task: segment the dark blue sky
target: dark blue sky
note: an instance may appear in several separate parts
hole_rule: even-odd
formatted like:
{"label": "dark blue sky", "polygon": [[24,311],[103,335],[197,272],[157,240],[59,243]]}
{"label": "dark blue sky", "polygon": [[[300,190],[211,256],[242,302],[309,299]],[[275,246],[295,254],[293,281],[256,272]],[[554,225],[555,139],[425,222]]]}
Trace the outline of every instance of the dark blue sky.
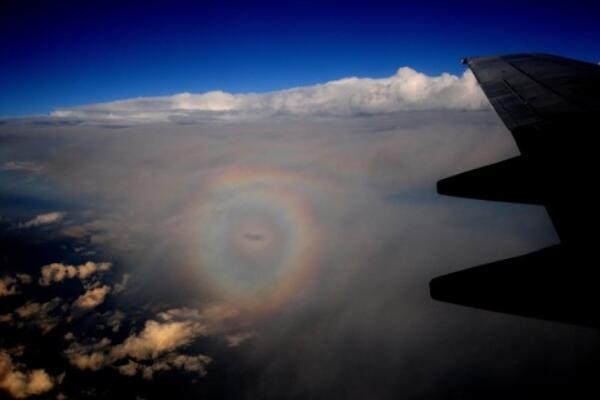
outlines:
{"label": "dark blue sky", "polygon": [[267,91],[315,83],[348,76],[384,77],[393,74],[398,67],[406,65],[429,74],[444,72],[461,73],[463,68],[457,61],[461,56],[522,51],[545,51],[594,62],[600,61],[600,6],[590,2],[547,1],[538,3],[482,1],[478,3],[455,2],[437,3],[422,1],[409,2],[345,1],[336,3],[325,1],[281,1],[255,3],[199,1],[192,5],[172,1],[161,3],[149,1],[24,2],[16,7],[1,6],[0,15],[0,43],[3,55],[0,65],[0,117],[46,113],[55,108],[140,96],[166,95],[184,91],[197,92],[218,89],[232,92]]}

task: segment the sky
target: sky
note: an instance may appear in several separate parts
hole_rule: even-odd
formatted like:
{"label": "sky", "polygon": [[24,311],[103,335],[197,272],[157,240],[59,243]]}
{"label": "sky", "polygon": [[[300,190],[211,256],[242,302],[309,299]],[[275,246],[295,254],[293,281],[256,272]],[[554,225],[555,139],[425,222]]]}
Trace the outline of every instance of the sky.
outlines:
{"label": "sky", "polygon": [[350,76],[381,77],[392,75],[399,67],[407,66],[428,74],[461,73],[460,57],[515,52],[549,52],[593,62],[600,61],[598,2],[508,2],[504,1],[472,2],[364,2],[351,0],[342,3],[329,1],[215,2],[179,2],[131,1],[49,2],[37,1],[3,5],[0,21],[0,45],[4,54],[0,69],[0,117],[46,114],[57,108],[136,97],[216,90],[231,92],[264,92],[314,84]]}
{"label": "sky", "polygon": [[480,310],[432,300],[428,284],[432,278],[465,268],[523,254],[556,244],[559,240],[544,207],[463,199],[436,194],[438,179],[519,155],[513,138],[489,104],[472,73],[457,62],[460,56],[537,49],[595,62],[599,58],[596,17],[591,6],[547,2],[543,9],[505,4],[410,4],[277,2],[253,7],[230,3],[162,8],[152,2],[61,4],[39,2],[1,11],[1,42],[9,61],[0,63],[0,233],[0,398],[87,399],[324,399],[517,399],[598,396],[597,366],[600,361],[600,332],[594,328]]}

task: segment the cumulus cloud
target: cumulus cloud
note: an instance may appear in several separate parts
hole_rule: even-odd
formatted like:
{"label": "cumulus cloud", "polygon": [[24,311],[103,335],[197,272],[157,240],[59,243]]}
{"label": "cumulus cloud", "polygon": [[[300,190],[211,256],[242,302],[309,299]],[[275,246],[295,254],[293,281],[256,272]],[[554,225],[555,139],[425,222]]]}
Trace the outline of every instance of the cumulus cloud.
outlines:
{"label": "cumulus cloud", "polygon": [[27,274],[17,274],[16,277],[9,276],[5,276],[0,278],[0,297],[18,294],[19,292],[18,290],[19,284],[27,284],[31,283],[31,276]]}
{"label": "cumulus cloud", "polygon": [[[98,370],[109,364],[108,355],[106,351],[111,345],[111,340],[107,338],[103,338],[99,341],[94,343],[84,344],[74,342],[65,350],[65,354],[70,363],[78,369],[87,370]],[[74,336],[69,338],[69,340],[74,340]]]}
{"label": "cumulus cloud", "polygon": [[114,366],[123,375],[132,376],[140,372],[144,378],[151,379],[154,372],[178,369],[190,372],[196,372],[202,375],[206,374],[206,367],[212,360],[206,355],[186,355],[179,352],[199,337],[223,332],[231,323],[231,319],[238,315],[235,310],[227,306],[217,305],[201,310],[184,308],[172,309],[158,313],[154,319],[147,320],[142,330],[138,333],[133,333],[122,342],[117,344],[112,344],[109,338],[104,338],[97,342],[85,344],[75,342],[70,345],[65,354],[72,365],[80,369],[96,370],[109,366]]}
{"label": "cumulus cloud", "polygon": [[18,317],[18,321],[17,323],[19,326],[26,322],[36,326],[45,334],[55,328],[57,324],[61,322],[63,313],[66,305],[62,303],[62,298],[56,297],[49,301],[44,303],[29,301],[15,310],[13,314],[8,314],[5,322],[10,323],[15,321],[14,316]]}
{"label": "cumulus cloud", "polygon": [[56,119],[108,124],[112,123],[123,124],[143,123],[214,118],[244,118],[256,116],[287,115],[299,115],[303,116],[318,115],[343,116],[384,114],[415,110],[432,110],[437,109],[470,110],[488,107],[488,102],[468,69],[461,77],[446,73],[436,76],[428,76],[408,67],[402,67],[393,76],[378,79],[350,77],[321,84],[265,93],[234,94],[221,91],[213,91],[200,94],[182,93],[170,96],[137,98],[56,110],[50,114]]}
{"label": "cumulus cloud", "polygon": [[81,309],[90,309],[96,307],[102,303],[103,303],[107,295],[110,291],[110,287],[106,285],[90,289],[89,289],[82,295],[76,299],[74,303],[74,307]]}
{"label": "cumulus cloud", "polygon": [[0,350],[0,388],[15,398],[23,398],[48,392],[53,388],[55,384],[53,378],[49,376],[45,370],[41,369],[28,370],[23,366],[14,362],[9,354],[5,350]]}
{"label": "cumulus cloud", "polygon": [[140,363],[130,360],[128,363],[118,367],[119,373],[126,376],[134,376],[140,371],[144,379],[151,380],[155,373],[161,371],[169,371],[173,369],[177,369],[188,372],[194,372],[201,376],[205,376],[207,372],[206,366],[211,363],[212,359],[208,356],[200,354],[196,355],[189,355],[172,353],[146,364]]}
{"label": "cumulus cloud", "polygon": [[16,294],[17,293],[16,284],[16,279],[11,277],[6,276],[1,278],[0,279],[0,297],[2,297]]}
{"label": "cumulus cloud", "polygon": [[202,329],[199,325],[189,321],[182,321],[160,322],[152,320],[146,322],[145,327],[139,335],[134,335],[127,338],[124,343],[117,346],[113,349],[113,354],[118,358],[122,358],[128,356],[138,360],[142,359],[153,358],[164,352],[172,350],[190,343],[199,334]]}
{"label": "cumulus cloud", "polygon": [[41,276],[38,283],[42,286],[48,286],[54,283],[61,282],[66,279],[71,279],[77,277],[83,281],[95,274],[107,271],[111,268],[112,264],[108,262],[100,262],[98,263],[90,261],[77,266],[62,264],[64,263],[53,263],[43,266],[41,270]]}
{"label": "cumulus cloud", "polygon": [[23,223],[19,224],[19,228],[28,228],[51,224],[59,222],[63,219],[66,214],[67,213],[55,211],[50,213],[40,214],[36,216],[32,219]]}

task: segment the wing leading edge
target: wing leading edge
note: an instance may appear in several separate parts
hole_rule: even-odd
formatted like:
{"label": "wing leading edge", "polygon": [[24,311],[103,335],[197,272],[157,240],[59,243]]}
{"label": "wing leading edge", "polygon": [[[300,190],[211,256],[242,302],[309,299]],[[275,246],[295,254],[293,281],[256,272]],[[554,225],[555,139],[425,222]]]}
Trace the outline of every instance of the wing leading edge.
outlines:
{"label": "wing leading edge", "polygon": [[462,59],[469,66],[493,107],[512,134],[521,152],[520,156],[440,180],[437,185],[439,194],[490,200],[540,204],[545,206],[561,240],[560,244],[534,253],[468,269],[433,279],[430,284],[431,296],[435,299],[480,308],[552,320],[600,326],[600,314],[595,306],[600,300],[590,282],[597,283],[600,275],[590,260],[595,260],[593,229],[597,229],[596,221],[595,180],[596,134],[599,130],[600,106],[600,66],[545,54],[518,54],[512,55]]}

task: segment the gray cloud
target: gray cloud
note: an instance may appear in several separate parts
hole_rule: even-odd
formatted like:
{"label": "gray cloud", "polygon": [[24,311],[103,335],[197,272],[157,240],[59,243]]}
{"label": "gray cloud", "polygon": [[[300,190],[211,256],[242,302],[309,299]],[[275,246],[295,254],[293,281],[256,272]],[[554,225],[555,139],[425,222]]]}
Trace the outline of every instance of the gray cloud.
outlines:
{"label": "gray cloud", "polygon": [[47,213],[43,214],[39,214],[32,219],[23,223],[19,224],[19,228],[28,228],[37,227],[43,225],[53,224],[62,221],[66,213],[62,212],[55,211]]}
{"label": "gray cloud", "polygon": [[43,171],[43,167],[41,165],[28,161],[7,161],[0,165],[0,171],[20,171],[34,173],[40,173]]}

